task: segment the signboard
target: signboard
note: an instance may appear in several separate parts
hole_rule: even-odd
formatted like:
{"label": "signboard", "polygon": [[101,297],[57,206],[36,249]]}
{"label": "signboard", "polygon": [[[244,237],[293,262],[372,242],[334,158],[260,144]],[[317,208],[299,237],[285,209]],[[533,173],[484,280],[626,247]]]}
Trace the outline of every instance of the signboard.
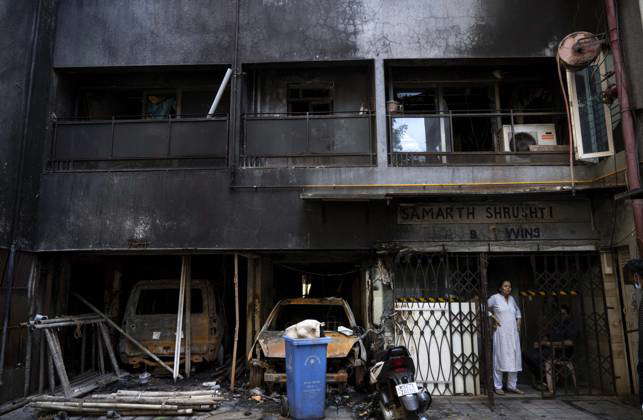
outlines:
{"label": "signboard", "polygon": [[573,239],[593,239],[596,235],[591,223],[591,209],[587,200],[560,201],[462,203],[400,204],[397,209],[396,219],[399,231],[409,234],[416,232],[425,240],[436,241],[482,240],[486,241],[501,240],[533,240],[554,239],[558,240]]}

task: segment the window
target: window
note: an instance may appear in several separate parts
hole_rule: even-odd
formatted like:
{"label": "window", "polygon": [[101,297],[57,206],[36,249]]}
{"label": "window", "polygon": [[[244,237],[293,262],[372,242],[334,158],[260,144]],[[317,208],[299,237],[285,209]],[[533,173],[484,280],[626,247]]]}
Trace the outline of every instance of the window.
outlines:
{"label": "window", "polygon": [[493,99],[492,90],[487,86],[468,86],[464,87],[448,86],[415,89],[409,88],[395,89],[395,100],[402,105],[404,112],[409,117],[394,117],[392,126],[393,148],[394,152],[433,152],[470,151],[493,151],[496,131],[492,125],[493,121],[489,118],[472,116],[470,113],[493,110]]}
{"label": "window", "polygon": [[[387,104],[391,112],[389,137],[393,165],[412,165],[458,163],[468,163],[467,159],[488,159],[489,163],[503,162],[512,163],[538,162],[559,159],[569,146],[566,114],[553,60],[526,60],[518,64],[478,64],[455,66],[391,66],[388,78],[387,99],[395,102]],[[516,153],[505,158],[499,154]]]}
{"label": "window", "polygon": [[[588,159],[612,155],[614,149],[612,135],[612,126],[610,110],[603,100],[602,91],[607,87],[604,64],[591,65],[584,69],[576,72],[568,71],[567,76],[572,117],[573,135],[578,159]],[[599,62],[604,63],[603,59],[599,57]]]}
{"label": "window", "polygon": [[[164,288],[160,289],[141,289],[137,303],[136,314],[141,315],[152,315],[171,314],[176,315],[178,310],[179,288]],[[191,293],[191,313],[198,314],[203,312],[203,301],[201,288],[192,288]]]}
{"label": "window", "polygon": [[324,84],[320,85],[289,85],[287,90],[288,112],[296,114],[304,114],[308,113],[315,114],[331,114],[333,111],[332,86],[329,84]]}

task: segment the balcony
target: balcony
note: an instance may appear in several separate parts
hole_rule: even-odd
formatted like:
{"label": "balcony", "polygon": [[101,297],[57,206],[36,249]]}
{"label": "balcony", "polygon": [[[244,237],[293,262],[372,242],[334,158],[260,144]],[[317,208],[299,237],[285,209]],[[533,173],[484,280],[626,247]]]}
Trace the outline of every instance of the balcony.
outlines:
{"label": "balcony", "polygon": [[133,168],[158,167],[222,167],[227,165],[228,141],[228,115],[218,114],[211,118],[172,117],[160,119],[64,120],[55,121],[50,155],[49,168],[54,170]]}
{"label": "balcony", "polygon": [[569,163],[569,149],[567,135],[567,122],[565,113],[555,112],[447,112],[428,114],[389,114],[389,164],[394,167],[415,166],[466,165],[563,165]]}
{"label": "balcony", "polygon": [[265,167],[369,166],[375,164],[373,113],[357,113],[339,113],[319,115],[313,114],[246,114],[243,119],[243,138],[241,150],[241,165],[248,168]]}

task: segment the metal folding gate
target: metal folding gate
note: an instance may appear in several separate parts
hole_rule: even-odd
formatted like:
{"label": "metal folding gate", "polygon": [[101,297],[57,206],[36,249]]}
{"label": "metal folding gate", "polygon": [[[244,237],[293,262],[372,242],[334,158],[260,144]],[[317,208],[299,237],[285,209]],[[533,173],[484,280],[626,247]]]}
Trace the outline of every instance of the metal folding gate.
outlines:
{"label": "metal folding gate", "polygon": [[486,256],[477,254],[401,254],[396,258],[394,284],[395,302],[395,314],[394,319],[396,344],[406,345],[416,364],[416,380],[422,383],[432,395],[480,395],[489,390],[490,370],[485,368],[489,363],[490,342],[488,338],[486,318],[482,315],[486,312]]}
{"label": "metal folding gate", "polygon": [[[533,270],[534,290],[522,291],[521,298],[523,307],[527,309],[532,305],[536,305],[532,313],[537,313],[537,319],[528,321],[537,324],[538,338],[536,342],[547,344],[538,347],[543,395],[589,395],[596,394],[605,395],[615,393],[615,382],[610,335],[600,262],[598,254],[567,253],[554,255],[550,254],[539,254],[530,256]],[[573,320],[572,329],[567,319]],[[553,338],[556,330],[559,337]],[[567,317],[564,312],[570,313]]]}
{"label": "metal folding gate", "polygon": [[[396,257],[394,283],[395,311],[394,320],[395,342],[408,348],[416,364],[416,378],[434,395],[476,395],[487,394],[493,404],[490,327],[486,315],[488,258],[494,258],[487,254],[436,254],[404,253]],[[522,290],[518,292],[520,305],[537,317],[527,320],[536,332],[530,337],[523,336],[523,354],[527,353],[535,342],[547,342],[552,331],[561,321],[560,308],[568,305],[580,329],[572,350],[545,352],[540,357],[541,380],[549,385],[543,388],[543,394],[614,394],[615,382],[603,284],[598,254],[565,253],[561,254],[538,253],[529,255],[521,254],[531,265],[531,290]],[[529,375],[528,368],[524,365],[522,375]]]}

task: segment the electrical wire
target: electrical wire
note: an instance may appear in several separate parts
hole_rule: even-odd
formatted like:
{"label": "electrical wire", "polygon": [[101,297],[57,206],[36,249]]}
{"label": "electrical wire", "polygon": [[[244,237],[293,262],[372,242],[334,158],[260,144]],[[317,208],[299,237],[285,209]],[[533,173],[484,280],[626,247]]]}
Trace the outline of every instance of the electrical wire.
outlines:
{"label": "electrical wire", "polygon": [[306,274],[321,277],[339,277],[357,273],[361,271],[360,269],[351,270],[346,272],[338,273],[323,273],[313,272],[301,269],[287,265],[283,264],[274,264],[285,269],[303,274]]}
{"label": "electrical wire", "polygon": [[574,171],[573,152],[574,139],[573,134],[571,115],[567,93],[563,82],[561,68],[561,63],[560,58],[559,51],[557,51],[556,56],[557,67],[559,80],[562,93],[564,98],[565,110],[567,115],[569,146],[569,155],[570,175],[570,179],[571,183],[572,193],[574,193],[575,189]]}

